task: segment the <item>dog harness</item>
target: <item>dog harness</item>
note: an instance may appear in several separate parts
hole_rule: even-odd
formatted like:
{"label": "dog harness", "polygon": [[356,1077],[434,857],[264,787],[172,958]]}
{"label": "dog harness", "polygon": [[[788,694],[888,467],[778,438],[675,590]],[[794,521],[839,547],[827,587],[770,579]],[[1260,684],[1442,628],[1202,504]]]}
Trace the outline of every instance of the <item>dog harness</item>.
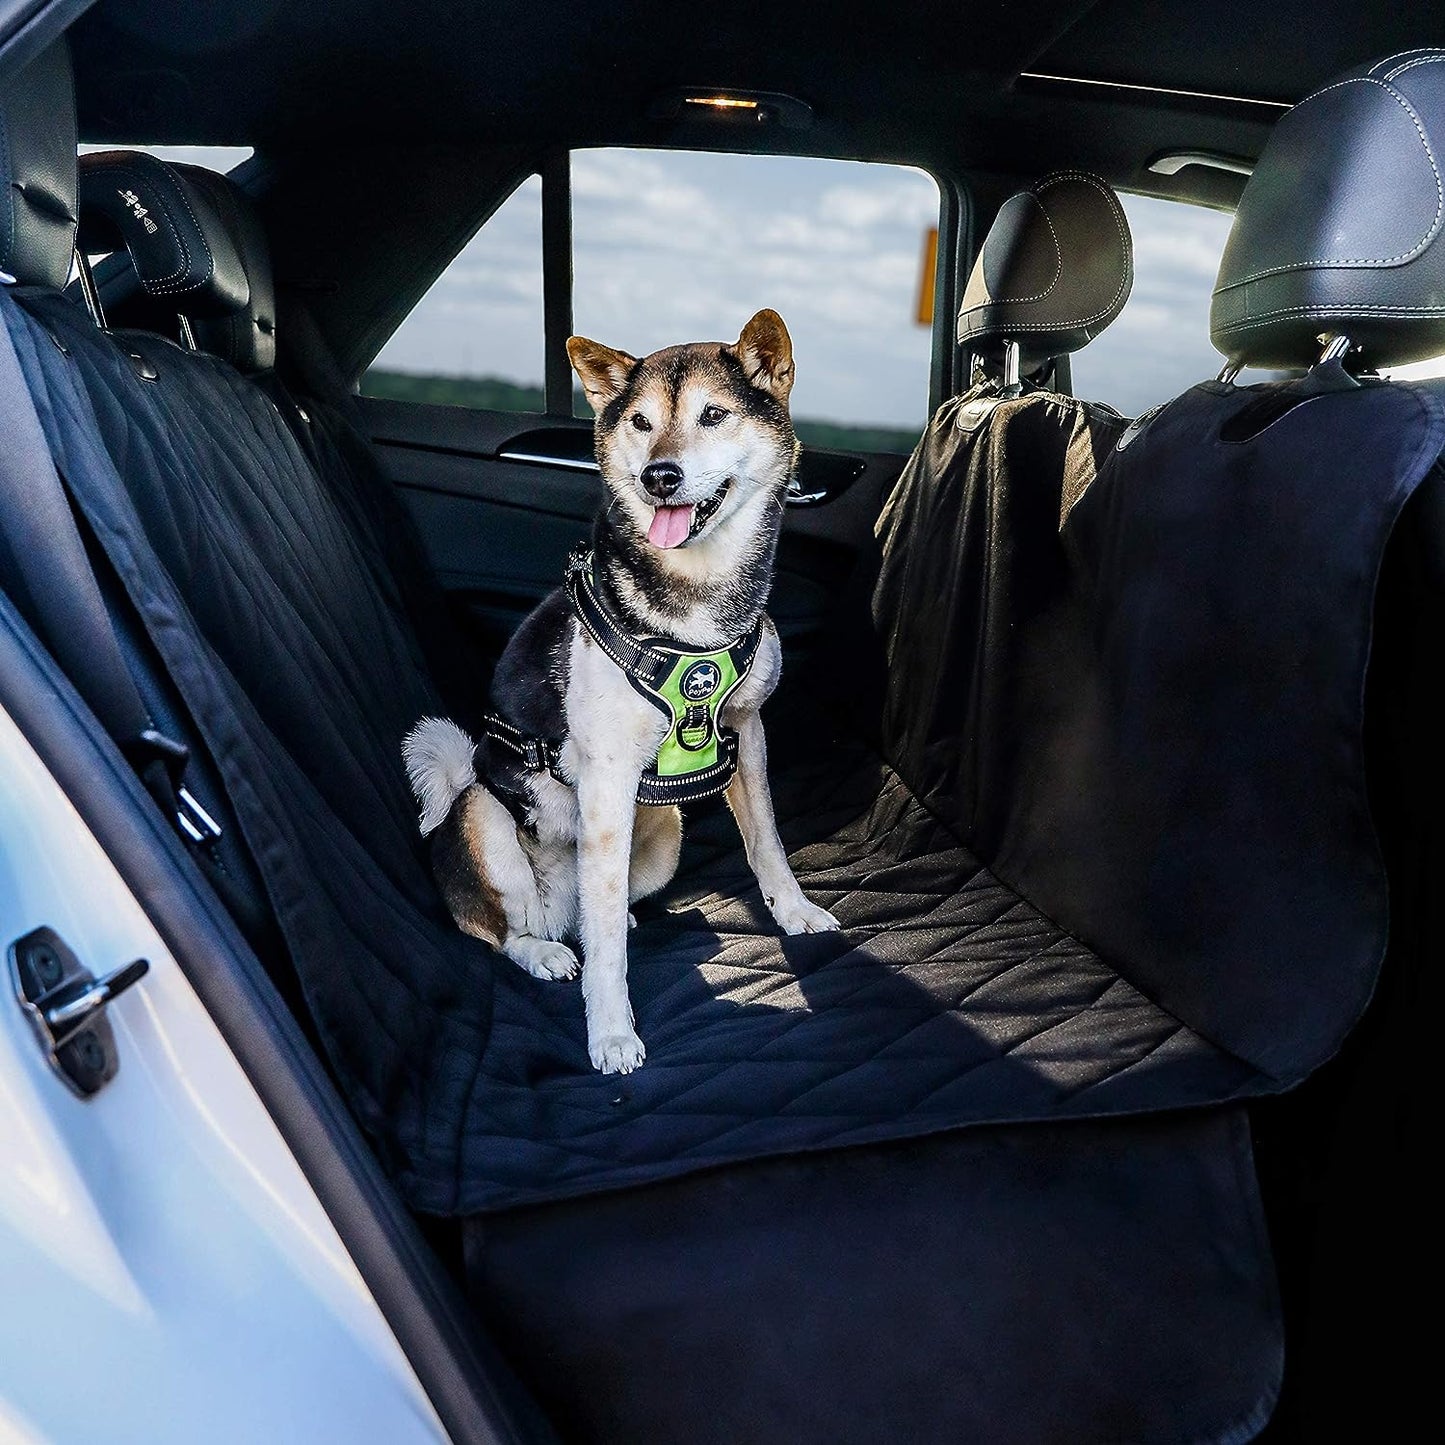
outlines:
{"label": "dog harness", "polygon": [[[693,651],[663,637],[634,637],[617,620],[596,589],[591,549],[579,544],[568,558],[564,584],[574,615],[590,637],[623,672],[631,686],[664,714],[669,726],[653,763],[640,778],[636,802],[658,806],[702,800],[724,791],[737,771],[738,735],[720,722],[725,703],[749,673],[762,638],[762,619],[730,646],[710,651]],[[503,719],[491,713],[483,720],[487,736],[519,757],[528,771],[548,771],[566,783],[557,770],[561,742],[528,737]]]}

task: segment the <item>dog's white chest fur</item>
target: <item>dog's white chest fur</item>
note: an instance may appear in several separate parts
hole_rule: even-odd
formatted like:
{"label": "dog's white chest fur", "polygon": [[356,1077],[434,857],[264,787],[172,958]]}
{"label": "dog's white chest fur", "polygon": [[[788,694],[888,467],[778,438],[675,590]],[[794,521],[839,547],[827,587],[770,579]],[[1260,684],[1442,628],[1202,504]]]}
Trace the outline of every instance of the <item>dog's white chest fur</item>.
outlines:
{"label": "dog's white chest fur", "polygon": [[574,622],[568,649],[568,679],[564,702],[568,733],[561,755],[561,769],[565,777],[576,781],[584,770],[616,770],[635,776],[653,764],[669,724],[661,711],[632,688],[621,668]]}

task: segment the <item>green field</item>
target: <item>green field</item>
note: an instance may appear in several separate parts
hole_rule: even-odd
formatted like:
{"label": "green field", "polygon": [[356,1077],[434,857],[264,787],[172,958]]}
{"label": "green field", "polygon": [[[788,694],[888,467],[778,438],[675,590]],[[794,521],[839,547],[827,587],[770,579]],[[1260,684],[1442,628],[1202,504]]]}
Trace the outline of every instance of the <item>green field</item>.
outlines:
{"label": "green field", "polygon": [[[365,395],[409,402],[461,406],[487,410],[540,413],[544,411],[543,389],[489,377],[475,378],[418,374],[372,369],[363,377],[362,390]],[[856,426],[804,418],[793,419],[798,436],[807,445],[845,450],[910,453],[922,429],[904,429],[870,426]],[[574,413],[588,415],[588,409],[579,392],[574,398]]]}

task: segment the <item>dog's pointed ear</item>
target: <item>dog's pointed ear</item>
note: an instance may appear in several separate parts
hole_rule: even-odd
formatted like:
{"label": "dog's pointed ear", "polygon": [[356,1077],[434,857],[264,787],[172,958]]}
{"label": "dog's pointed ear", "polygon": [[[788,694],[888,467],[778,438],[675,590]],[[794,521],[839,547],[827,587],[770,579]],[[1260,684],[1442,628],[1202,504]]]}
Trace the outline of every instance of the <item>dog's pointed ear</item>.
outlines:
{"label": "dog's pointed ear", "polygon": [[608,347],[584,337],[574,335],[567,341],[567,352],[590,403],[598,414],[624,390],[637,360],[628,354]]}
{"label": "dog's pointed ear", "polygon": [[738,358],[750,383],[774,396],[779,402],[786,402],[794,381],[793,349],[790,337],[782,318],[772,309],[764,309],[755,314],[744,328],[738,341],[731,350]]}

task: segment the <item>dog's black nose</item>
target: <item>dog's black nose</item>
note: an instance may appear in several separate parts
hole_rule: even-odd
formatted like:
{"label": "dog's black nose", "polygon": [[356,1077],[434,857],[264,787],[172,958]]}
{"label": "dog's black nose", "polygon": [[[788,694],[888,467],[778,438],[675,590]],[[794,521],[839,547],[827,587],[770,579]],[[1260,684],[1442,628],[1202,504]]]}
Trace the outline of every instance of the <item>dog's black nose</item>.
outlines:
{"label": "dog's black nose", "polygon": [[642,468],[641,481],[644,488],[650,495],[660,499],[666,499],[675,493],[683,483],[683,471],[677,464],[669,461],[655,461]]}

